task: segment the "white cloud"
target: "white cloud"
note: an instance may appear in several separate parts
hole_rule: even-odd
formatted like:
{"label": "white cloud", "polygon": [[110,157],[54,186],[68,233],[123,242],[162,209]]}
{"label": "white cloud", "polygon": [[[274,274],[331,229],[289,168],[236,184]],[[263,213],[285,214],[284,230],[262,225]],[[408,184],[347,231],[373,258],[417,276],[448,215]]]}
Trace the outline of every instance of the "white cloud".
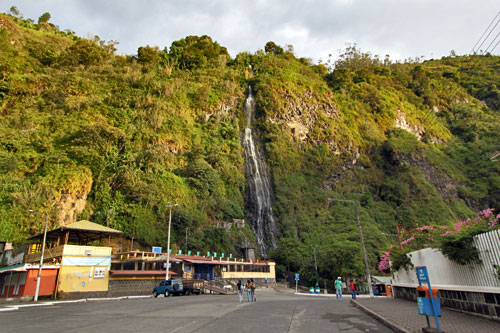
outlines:
{"label": "white cloud", "polygon": [[[27,0],[21,1],[3,0],[0,10],[8,13],[10,6],[17,6],[24,16],[36,20],[45,11],[51,12],[51,22],[63,29],[71,29],[81,36],[92,34],[97,35],[102,39],[119,41],[118,52],[122,54],[135,54],[138,47],[146,45],[168,47],[174,41],[189,35],[208,35],[227,48],[232,56],[243,51],[253,52],[264,47],[265,43],[271,40],[282,46],[293,44],[297,56],[325,60],[329,53],[335,55],[348,43],[356,43],[362,51],[399,58],[422,56],[437,58],[448,54],[453,49],[459,54],[469,53],[475,43],[500,7],[497,0],[472,1],[468,0],[253,0],[185,0],[181,1],[167,0],[45,0]],[[500,53],[498,48],[494,54]]]}

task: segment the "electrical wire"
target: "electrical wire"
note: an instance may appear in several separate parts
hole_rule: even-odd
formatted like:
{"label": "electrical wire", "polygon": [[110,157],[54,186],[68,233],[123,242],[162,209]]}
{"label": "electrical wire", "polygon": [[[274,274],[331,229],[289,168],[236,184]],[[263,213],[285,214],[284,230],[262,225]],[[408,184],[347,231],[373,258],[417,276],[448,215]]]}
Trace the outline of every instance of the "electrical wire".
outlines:
{"label": "electrical wire", "polygon": [[472,52],[470,53],[475,53],[475,49],[477,45],[482,39],[493,23],[496,19],[500,13],[500,10],[496,15],[494,19],[491,21],[489,25],[483,33],[479,39],[474,46],[473,45]]}
{"label": "electrical wire", "polygon": [[[488,46],[485,50],[484,52],[485,54],[489,52],[492,53],[492,51],[488,51],[488,50],[493,43],[495,42],[500,35],[500,30],[495,37]],[[497,44],[498,46],[498,43]]]}
{"label": "electrical wire", "polygon": [[490,53],[494,53],[493,52],[500,43],[500,39],[492,49],[490,52]]}
{"label": "electrical wire", "polygon": [[[478,51],[480,49],[484,42],[488,39],[490,35],[494,30],[499,23],[500,23],[500,19],[499,18],[494,26],[489,32],[485,38],[478,47]],[[500,11],[499,12],[500,14]],[[498,14],[497,15],[498,17]]]}

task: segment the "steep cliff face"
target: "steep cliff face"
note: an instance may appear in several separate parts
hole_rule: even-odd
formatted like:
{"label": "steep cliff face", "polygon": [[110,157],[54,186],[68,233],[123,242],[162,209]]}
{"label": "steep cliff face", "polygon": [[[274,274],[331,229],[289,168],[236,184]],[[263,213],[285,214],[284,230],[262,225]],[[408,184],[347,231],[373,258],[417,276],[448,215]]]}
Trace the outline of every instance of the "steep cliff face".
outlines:
{"label": "steep cliff face", "polygon": [[[291,94],[284,92],[280,94],[280,98],[286,107],[286,112],[282,112],[277,113],[273,116],[268,118],[270,122],[282,125],[284,129],[288,129],[294,139],[301,142],[310,143],[314,143],[315,139],[311,134],[316,126],[326,126],[326,124],[318,124],[322,116],[332,120],[337,120],[339,110],[334,101],[327,93],[327,100],[318,100],[318,96],[311,90],[307,90],[302,93]],[[333,141],[331,144],[336,145]]]}
{"label": "steep cliff face", "polygon": [[77,215],[83,212],[86,207],[88,203],[88,195],[90,191],[90,187],[83,189],[78,193],[74,195],[70,194],[61,194],[61,197],[56,206],[57,213],[57,217],[56,226],[62,226],[76,222],[77,222]]}

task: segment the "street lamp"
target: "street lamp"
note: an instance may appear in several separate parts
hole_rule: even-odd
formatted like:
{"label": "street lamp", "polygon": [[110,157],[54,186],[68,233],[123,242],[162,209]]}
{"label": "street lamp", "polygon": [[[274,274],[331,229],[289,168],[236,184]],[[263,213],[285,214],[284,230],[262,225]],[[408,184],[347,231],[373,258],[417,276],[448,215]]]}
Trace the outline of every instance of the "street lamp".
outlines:
{"label": "street lamp", "polygon": [[331,198],[327,198],[329,202],[346,202],[353,203],[358,225],[363,254],[366,273],[366,276],[368,284],[370,297],[372,298],[374,297],[373,292],[371,281],[371,277],[369,268],[368,263],[366,251],[364,241],[362,230],[362,227],[360,221],[356,202],[353,200],[344,200]]}
{"label": "street lamp", "polygon": [[316,246],[310,245],[313,249],[314,259],[315,266],[316,280],[316,287],[319,287],[319,279],[317,267],[316,254]]}
{"label": "street lamp", "polygon": [[[42,271],[42,267],[43,263],[45,246],[46,242],[46,238],[48,222],[48,216],[49,215],[45,214],[45,223],[43,239],[42,248],[40,259],[40,262],[38,272],[36,287],[34,298],[34,302],[37,302],[39,293],[40,283]],[[30,213],[34,213],[37,211],[35,210],[29,210]]]}
{"label": "street lamp", "polygon": [[167,206],[169,209],[169,220],[168,229],[167,248],[167,253],[166,272],[166,280],[170,279],[169,278],[169,274],[170,254],[170,235],[171,225],[172,211],[172,207],[178,206],[178,204],[172,204],[169,202],[168,201]]}

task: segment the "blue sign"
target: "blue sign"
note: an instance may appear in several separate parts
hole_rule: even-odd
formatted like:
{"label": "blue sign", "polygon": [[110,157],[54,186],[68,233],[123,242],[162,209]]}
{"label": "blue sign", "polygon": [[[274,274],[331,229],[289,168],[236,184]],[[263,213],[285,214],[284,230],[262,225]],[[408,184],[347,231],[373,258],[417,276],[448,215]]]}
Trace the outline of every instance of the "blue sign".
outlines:
{"label": "blue sign", "polygon": [[162,247],[152,247],[152,252],[155,253],[162,253]]}
{"label": "blue sign", "polygon": [[418,313],[426,316],[427,325],[430,329],[430,322],[428,316],[434,316],[436,323],[437,331],[441,332],[438,318],[441,314],[439,299],[432,293],[432,289],[428,273],[426,266],[419,266],[415,267],[419,284],[419,287],[423,285],[421,284],[426,282],[430,297],[417,297]]}
{"label": "blue sign", "polygon": [[425,315],[424,305],[424,301],[423,297],[417,297],[418,313],[421,315]]}
{"label": "blue sign", "polygon": [[300,274],[296,273],[295,276],[295,280],[298,281],[300,276]]}
{"label": "blue sign", "polygon": [[418,266],[417,268],[416,266],[417,278],[420,284],[421,282],[428,283],[429,281],[428,273],[427,271],[427,267],[425,266]]}

